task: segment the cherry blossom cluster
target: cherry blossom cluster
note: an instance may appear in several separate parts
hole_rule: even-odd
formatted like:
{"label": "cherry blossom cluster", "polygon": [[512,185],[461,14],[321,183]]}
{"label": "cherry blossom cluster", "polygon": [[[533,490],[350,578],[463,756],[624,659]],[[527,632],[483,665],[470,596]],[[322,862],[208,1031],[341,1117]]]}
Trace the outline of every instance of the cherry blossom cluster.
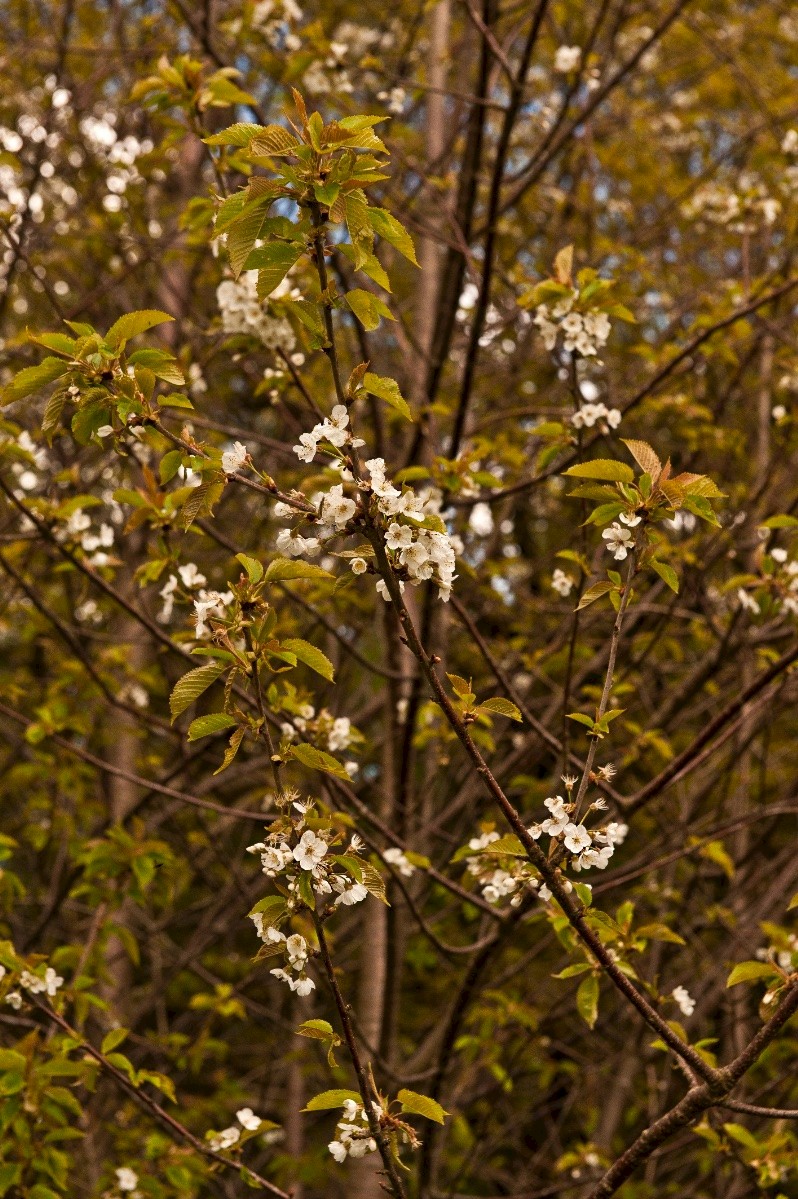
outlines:
{"label": "cherry blossom cluster", "polygon": [[[284,722],[281,726],[281,732],[288,741],[295,740],[299,734],[310,734],[315,744],[324,744],[327,750],[332,753],[346,752],[354,743],[362,740],[362,736],[353,726],[349,717],[334,717],[327,708],[322,708],[317,715],[313,705],[306,703],[299,705],[299,711],[291,715],[293,720]],[[356,773],[358,766],[356,762],[345,762],[344,766],[350,774]]]}
{"label": "cherry blossom cluster", "polygon": [[699,219],[715,225],[725,226],[737,233],[752,233],[760,224],[773,225],[781,209],[781,204],[778,199],[770,195],[763,181],[751,172],[745,172],[740,175],[734,188],[715,182],[708,183],[699,188],[691,199],[684,207],[685,214],[692,219]]}
{"label": "cherry blossom cluster", "polygon": [[[399,588],[403,591],[404,575],[413,586],[430,579],[438,585],[440,599],[448,602],[455,577],[456,554],[462,551],[462,544],[459,538],[441,530],[417,527],[429,517],[439,517],[440,495],[436,490],[420,497],[410,487],[400,491],[387,477],[383,458],[375,458],[365,462],[370,478],[360,486],[369,489],[376,502],[376,508],[383,518],[388,518],[384,534],[385,547],[392,565],[399,577]],[[363,573],[366,568],[365,559],[353,558],[351,566],[354,573]],[[387,601],[390,597],[385,580],[377,581],[377,592]],[[400,523],[399,517],[414,523]]]}
{"label": "cherry blossom cluster", "polygon": [[605,426],[610,429],[617,429],[622,419],[622,412],[616,408],[608,409],[604,402],[594,403],[589,402],[584,404],[571,416],[570,421],[574,428],[591,428],[599,421],[603,421]]}
{"label": "cherry blossom cluster", "polygon": [[[628,825],[614,821],[589,832],[584,824],[573,822],[574,805],[565,801],[561,795],[545,799],[544,806],[551,814],[546,819],[529,827],[528,832],[536,841],[545,833],[550,839],[560,841],[571,856],[571,864],[574,870],[579,871],[593,867],[603,870],[607,867],[616,846],[622,844],[628,832]],[[606,803],[602,798],[591,803],[590,810],[600,811],[606,808]]]}
{"label": "cherry blossom cluster", "polygon": [[93,530],[91,517],[80,508],[73,511],[64,525],[57,531],[56,536],[59,541],[75,541],[88,556],[89,565],[100,567],[108,565],[110,557],[106,551],[114,545],[115,531],[111,524],[102,522],[97,530]]}
{"label": "cherry blossom cluster", "polygon": [[596,356],[607,341],[611,330],[611,324],[608,315],[600,309],[590,308],[582,312],[574,311],[574,305],[579,296],[579,289],[573,288],[571,293],[551,305],[542,303],[537,306],[534,322],[540,330],[547,350],[554,351],[558,337],[562,336],[562,348],[569,353],[577,353],[584,357]]}
{"label": "cherry blossom cluster", "polygon": [[[180,583],[187,592],[206,587],[207,580],[194,563],[188,563],[177,568],[177,574],[170,574],[159,593],[163,601],[163,605],[158,615],[159,622],[168,623],[172,616],[176,596]],[[207,592],[199,591],[200,596],[207,595]],[[191,599],[191,595],[186,594],[185,599]]]}
{"label": "cherry blossom cluster", "polygon": [[[369,1128],[368,1116],[362,1105],[353,1099],[348,1099],[344,1102],[342,1115],[336,1126],[335,1139],[328,1144],[329,1151],[338,1163],[342,1162],[348,1157],[359,1158],[376,1151],[377,1146]],[[382,1107],[374,1101],[371,1106],[378,1120],[382,1115]]]}
{"label": "cherry blossom cluster", "polygon": [[263,1121],[249,1107],[240,1109],[235,1115],[241,1126],[232,1125],[209,1137],[209,1147],[216,1152],[224,1151],[233,1147],[238,1143],[243,1131],[256,1132],[260,1127]]}
{"label": "cherry blossom cluster", "polygon": [[575,585],[574,579],[560,568],[556,568],[553,573],[552,577],[551,586],[560,595],[564,598],[568,596]]}
{"label": "cherry blossom cluster", "polygon": [[[381,522],[387,554],[403,591],[406,580],[415,586],[429,579],[437,584],[441,599],[448,602],[455,577],[456,554],[463,550],[460,539],[447,533],[439,514],[441,501],[440,493],[433,489],[420,496],[411,487],[398,488],[387,476],[383,458],[372,458],[364,464],[369,477],[356,480],[360,492],[372,501],[372,516]],[[286,556],[316,556],[327,539],[343,532],[352,531],[348,527],[358,513],[358,502],[344,493],[344,483],[356,482],[351,471],[344,465],[340,472],[344,482],[334,485],[328,492],[312,497],[318,514],[310,537],[292,527],[281,530],[276,539],[276,549]],[[365,443],[351,434],[349,413],[344,405],[336,405],[331,412],[309,432],[301,434],[293,450],[302,462],[313,462],[321,444],[328,453],[341,456],[346,446],[354,451]],[[367,556],[354,554],[350,563],[352,572],[358,576],[370,570]],[[279,501],[274,507],[277,518],[294,514],[289,505]],[[377,591],[386,602],[391,598],[387,584],[381,577],[376,584]],[[435,517],[436,527],[420,527],[429,523]]]}
{"label": "cherry blossom cluster", "polygon": [[[543,802],[550,815],[541,822],[530,825],[527,832],[537,841],[544,834],[565,850],[571,866],[577,872],[591,868],[606,869],[617,845],[622,844],[628,832],[628,826],[614,820],[589,831],[584,824],[573,819],[574,805],[558,795]],[[481,888],[483,898],[490,903],[497,903],[508,897],[513,908],[521,903],[525,890],[534,889],[543,901],[548,901],[553,893],[524,859],[487,853],[492,845],[500,839],[495,830],[487,830],[467,843],[474,856],[466,856],[466,867]],[[599,799],[590,805],[589,811],[600,811],[606,808],[605,800]],[[504,865],[496,866],[489,858],[500,856]],[[567,890],[572,887],[566,878],[562,878]]]}
{"label": "cherry blossom cluster", "polygon": [[[346,868],[353,865],[352,859],[357,857],[360,870],[372,869],[359,858],[363,842],[354,834],[343,858],[330,853],[332,845],[338,836],[334,829],[306,828],[306,820],[313,811],[313,804],[293,801],[290,817],[280,816],[267,830],[265,839],[248,847],[247,852],[259,855],[263,873],[275,882],[285,901],[276,917],[274,906],[264,901],[248,913],[269,956],[281,955],[284,964],[272,969],[270,973],[302,997],[315,990],[315,982],[308,976],[306,967],[312,951],[305,937],[299,933],[284,934],[279,926],[310,902],[308,894],[317,902],[335,895],[332,906],[352,906],[366,899],[369,889]],[[310,817],[317,827],[320,821]]]}
{"label": "cherry blossom cluster", "polygon": [[226,279],[217,287],[217,300],[224,332],[229,335],[244,334],[254,337],[269,349],[279,349],[288,355],[294,350],[296,343],[295,335],[290,323],[286,318],[273,315],[268,311],[268,305],[259,298],[257,291],[258,270],[243,272],[237,281]]}
{"label": "cherry blossom cluster", "polygon": [[[22,991],[26,991],[30,995],[44,994],[49,998],[54,998],[64,981],[52,966],[47,966],[41,974],[27,969],[22,970],[17,981],[17,988],[10,991],[5,995],[5,1003],[17,1011],[21,1008],[24,1001]],[[7,971],[5,967],[0,964],[0,983],[5,978]]]}

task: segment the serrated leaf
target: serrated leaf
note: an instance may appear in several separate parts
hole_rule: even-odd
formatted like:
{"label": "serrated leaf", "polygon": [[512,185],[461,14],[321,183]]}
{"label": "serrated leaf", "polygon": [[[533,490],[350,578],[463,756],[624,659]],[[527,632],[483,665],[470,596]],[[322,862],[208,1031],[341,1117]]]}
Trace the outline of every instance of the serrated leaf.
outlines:
{"label": "serrated leaf", "polygon": [[391,214],[384,209],[372,206],[368,211],[368,218],[374,232],[390,244],[415,266],[419,265],[417,259],[414,244],[411,236],[400,222]]}
{"label": "serrated leaf", "polygon": [[422,1116],[442,1125],[448,1113],[436,1100],[407,1089],[401,1089],[397,1094],[397,1099],[402,1105],[402,1111]]}
{"label": "serrated leaf", "polygon": [[501,697],[493,697],[479,704],[478,710],[487,711],[519,722],[523,721],[522,714],[516,705],[509,700]]}
{"label": "serrated leaf", "polygon": [[669,565],[656,559],[651,559],[649,565],[663,580],[674,593],[678,593],[679,589],[679,580],[676,571]]}
{"label": "serrated leaf", "polygon": [[331,579],[335,576],[318,565],[297,559],[278,558],[272,561],[267,568],[264,577],[267,581],[273,582],[300,579]]}
{"label": "serrated leaf", "polygon": [[162,323],[171,322],[175,319],[167,313],[157,310],[142,310],[124,315],[115,322],[105,336],[104,340],[114,348],[119,349],[130,339]]}
{"label": "serrated leaf", "polygon": [[323,771],[339,778],[349,781],[349,776],[343,766],[330,754],[307,743],[300,743],[290,747],[290,756],[302,764],[309,768]]}
{"label": "serrated leaf", "polygon": [[621,439],[644,472],[650,475],[654,483],[662,472],[662,464],[657,454],[647,442],[641,440],[627,439]]}
{"label": "serrated leaf", "polygon": [[626,464],[615,460],[603,459],[598,459],[588,462],[576,464],[563,473],[568,476],[603,481],[632,483],[635,477],[632,468]]}
{"label": "serrated leaf", "polygon": [[614,589],[614,584],[605,580],[594,584],[583,593],[577,606],[576,611],[580,610],[591,604]]}
{"label": "serrated leaf", "polygon": [[294,654],[297,659],[325,678],[332,682],[334,681],[334,666],[327,656],[319,649],[306,641],[298,638],[291,638],[281,642],[281,647]]}
{"label": "serrated leaf", "polygon": [[35,366],[25,368],[16,375],[8,385],[4,387],[0,393],[0,404],[5,405],[19,400],[37,392],[49,383],[60,377],[70,369],[69,364],[63,359],[52,357],[46,357],[42,362]]}
{"label": "serrated leaf", "polygon": [[479,851],[469,850],[470,854],[476,853],[482,856],[510,856],[526,858],[528,854],[519,838],[513,834],[508,834],[490,843],[483,849]]}
{"label": "serrated leaf", "polygon": [[594,719],[582,713],[571,713],[567,715],[567,719],[570,719],[592,729],[595,723]]}
{"label": "serrated leaf", "polygon": [[778,976],[778,972],[771,963],[752,960],[740,963],[734,967],[728,976],[726,986],[730,988],[739,984],[764,980],[770,980]]}
{"label": "serrated leaf", "polygon": [[229,766],[236,756],[246,731],[245,726],[240,726],[232,732],[221,764],[213,773],[214,777],[222,772]]}
{"label": "serrated leaf", "polygon": [[285,127],[275,124],[270,124],[264,128],[249,144],[250,151],[253,155],[270,157],[290,154],[302,144]]}
{"label": "serrated leaf", "polygon": [[264,572],[264,568],[260,562],[242,553],[236,554],[236,559],[244,568],[251,583],[257,584],[263,576]]}
{"label": "serrated leaf", "polygon": [[42,419],[41,431],[48,441],[52,442],[52,435],[59,424],[64,407],[69,398],[67,390],[56,390],[49,398],[45,407]]}
{"label": "serrated leaf", "polygon": [[414,420],[412,412],[407,402],[402,395],[398,385],[394,379],[387,377],[381,377],[371,372],[366,372],[363,379],[363,387],[370,394],[374,395],[383,400],[403,416],[410,421]]}
{"label": "serrated leaf", "polygon": [[261,125],[243,122],[237,122],[221,131],[203,139],[205,144],[213,146],[220,146],[227,145],[242,148],[248,146],[254,137],[262,133],[267,128]]}
{"label": "serrated leaf", "polygon": [[599,995],[599,981],[597,976],[593,974],[583,980],[577,991],[576,1004],[578,1012],[589,1028],[593,1028],[597,1020]]}
{"label": "serrated leaf", "polygon": [[322,1092],[313,1097],[302,1110],[306,1112],[310,1111],[329,1110],[336,1108],[343,1107],[346,1102],[353,1101],[362,1105],[362,1096],[356,1091],[341,1089],[335,1089]]}
{"label": "serrated leaf", "polygon": [[194,741],[209,735],[223,731],[236,725],[237,721],[231,716],[222,712],[210,714],[196,718],[190,725],[188,731],[188,741]]}
{"label": "serrated leaf", "polygon": [[291,242],[275,241],[252,250],[245,262],[246,270],[258,269],[258,294],[261,299],[267,299],[283,281],[289,272],[306,250],[302,242]]}

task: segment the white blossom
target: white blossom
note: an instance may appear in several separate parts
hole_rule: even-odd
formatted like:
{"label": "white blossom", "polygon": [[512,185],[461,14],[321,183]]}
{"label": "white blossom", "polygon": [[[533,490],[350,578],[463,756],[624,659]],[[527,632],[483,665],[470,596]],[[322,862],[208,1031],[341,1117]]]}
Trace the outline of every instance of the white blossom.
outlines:
{"label": "white blossom", "polygon": [[602,536],[607,542],[607,548],[613,555],[616,560],[624,560],[627,556],[634,543],[634,536],[630,531],[617,523],[613,523],[610,527],[603,531]]}
{"label": "white blossom", "polygon": [[244,465],[249,454],[247,447],[243,443],[236,441],[232,449],[225,450],[222,455],[221,462],[223,473],[228,476],[235,474]]}
{"label": "white blossom", "polygon": [[236,1117],[246,1131],[257,1131],[262,1122],[261,1118],[254,1114],[253,1109],[248,1108],[243,1108],[236,1112]]}
{"label": "white blossom", "polygon": [[117,1184],[120,1190],[127,1192],[134,1191],[138,1184],[139,1179],[135,1171],[128,1167],[120,1167],[115,1170],[117,1178]]}
{"label": "white blossom", "polygon": [[556,52],[554,62],[554,68],[556,72],[566,74],[577,68],[581,60],[582,52],[580,46],[571,46],[561,45]]}
{"label": "white blossom", "polygon": [[298,844],[293,851],[293,856],[303,870],[314,870],[326,855],[328,847],[326,841],[311,830],[306,830],[302,835]]}
{"label": "white blossom", "polygon": [[237,1143],[240,1138],[240,1130],[234,1126],[230,1126],[212,1137],[209,1143],[211,1149],[217,1152],[230,1148]]}
{"label": "white blossom", "polygon": [[404,852],[399,847],[389,847],[384,851],[383,856],[384,860],[397,869],[402,876],[411,877],[415,872],[416,868],[409,860]]}
{"label": "white blossom", "polygon": [[554,590],[558,592],[561,596],[566,597],[569,595],[575,584],[573,579],[569,576],[560,568],[556,568],[553,573],[551,585]]}
{"label": "white blossom", "polygon": [[688,1017],[692,1015],[696,1005],[694,1000],[685,987],[678,985],[671,993],[672,997],[676,1003],[683,1015]]}

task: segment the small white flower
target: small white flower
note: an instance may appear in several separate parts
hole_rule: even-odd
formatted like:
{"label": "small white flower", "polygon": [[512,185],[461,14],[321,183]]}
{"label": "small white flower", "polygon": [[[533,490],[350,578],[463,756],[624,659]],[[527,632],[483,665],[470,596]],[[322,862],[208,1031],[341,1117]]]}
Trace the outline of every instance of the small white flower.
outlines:
{"label": "small white flower", "polygon": [[209,1143],[211,1149],[217,1152],[225,1150],[236,1144],[240,1138],[240,1130],[234,1125],[223,1130],[212,1138]]}
{"label": "small white flower", "polygon": [[366,572],[368,568],[366,560],[360,557],[352,558],[350,565],[352,573],[356,575],[360,575]]}
{"label": "small white flower", "polygon": [[135,1171],[128,1167],[121,1167],[116,1169],[117,1183],[121,1191],[131,1192],[135,1190],[138,1184],[139,1179]]}
{"label": "small white flower", "polygon": [[607,548],[613,555],[616,560],[622,560],[626,558],[629,550],[633,546],[634,536],[629,530],[614,522],[610,527],[603,531],[602,536],[607,542]]}
{"label": "small white flower", "polygon": [[569,595],[574,585],[573,579],[569,576],[560,568],[556,568],[553,573],[551,585],[554,590],[558,592],[561,596],[566,597]]}
{"label": "small white flower", "polygon": [[341,1141],[333,1141],[328,1144],[329,1151],[337,1162],[342,1163],[347,1156],[347,1148]]}
{"label": "small white flower", "polygon": [[395,867],[404,877],[411,877],[415,872],[416,867],[411,863],[403,851],[397,847],[389,847],[384,851],[383,856],[384,860]]}
{"label": "small white flower", "polygon": [[296,992],[300,997],[305,997],[315,989],[315,984],[313,980],[306,977],[295,980],[292,984],[292,990]]}
{"label": "small white flower", "polygon": [[244,1129],[248,1131],[256,1131],[260,1126],[262,1122],[261,1118],[254,1114],[252,1108],[242,1108],[236,1113],[236,1117],[239,1121]]}
{"label": "small white flower", "polygon": [[328,847],[326,841],[311,830],[306,830],[302,835],[300,841],[293,851],[293,856],[303,870],[311,870],[315,869],[327,853]]}
{"label": "small white flower", "polygon": [[346,906],[352,906],[366,899],[369,893],[367,889],[363,884],[357,883],[353,883],[345,887],[336,898],[335,905],[342,904]]}
{"label": "small white flower", "polygon": [[48,966],[45,972],[44,983],[44,988],[49,997],[54,997],[59,987],[63,984],[64,980],[62,977],[58,976],[56,972],[53,968]]}
{"label": "small white flower", "polygon": [[554,69],[559,73],[566,74],[577,68],[581,60],[582,51],[579,46],[570,46],[561,45],[556,52],[554,62]]}
{"label": "small white flower", "polygon": [[680,985],[675,988],[671,994],[673,998],[683,1015],[688,1017],[691,1016],[696,1006],[695,1001],[690,995],[686,988]]}
{"label": "small white flower", "polygon": [[777,563],[782,564],[787,560],[787,551],[784,549],[779,547],[775,547],[770,550],[770,555]]}
{"label": "small white flower", "polygon": [[228,476],[236,473],[245,463],[249,453],[248,449],[243,443],[236,441],[232,449],[223,452],[221,461],[223,473]]}
{"label": "small white flower", "polygon": [[571,852],[576,854],[580,853],[591,846],[591,836],[582,824],[578,825],[569,822],[565,829],[564,844]]}
{"label": "small white flower", "polygon": [[753,596],[746,592],[744,588],[740,587],[737,592],[737,597],[741,608],[746,610],[755,615],[759,615],[761,610],[759,604]]}
{"label": "small white flower", "polygon": [[634,527],[641,523],[642,518],[634,513],[620,513],[619,518],[620,522],[629,527]]}
{"label": "small white flower", "polygon": [[101,425],[97,430],[97,437],[104,438],[113,434],[114,430],[112,425]]}

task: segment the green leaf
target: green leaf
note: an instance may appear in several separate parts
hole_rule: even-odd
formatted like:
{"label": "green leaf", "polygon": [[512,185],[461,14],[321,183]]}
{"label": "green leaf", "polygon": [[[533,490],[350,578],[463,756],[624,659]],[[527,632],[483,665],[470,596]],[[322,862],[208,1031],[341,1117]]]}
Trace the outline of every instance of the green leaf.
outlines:
{"label": "green leaf", "polygon": [[798,527],[798,518],[787,514],[779,514],[771,517],[764,521],[760,527],[768,529],[793,528]]}
{"label": "green leaf", "polygon": [[297,559],[278,558],[272,561],[267,568],[264,576],[267,581],[273,582],[300,579],[333,579],[334,575],[317,565]]}
{"label": "green leaf", "polygon": [[176,475],[180,467],[184,455],[184,451],[180,449],[174,449],[166,453],[160,462],[159,471],[160,482],[165,485]]}
{"label": "green leaf", "polygon": [[362,1096],[356,1091],[341,1089],[335,1089],[319,1093],[310,1100],[303,1111],[311,1111],[328,1110],[341,1107],[348,1101],[353,1101],[362,1105]]}
{"label": "green leaf", "polygon": [[397,1099],[402,1105],[403,1112],[416,1114],[432,1120],[439,1124],[443,1124],[448,1114],[438,1102],[431,1098],[407,1089],[402,1089],[397,1094]]}
{"label": "green leaf", "polygon": [[621,512],[625,510],[626,506],[621,500],[601,504],[592,511],[583,525],[600,524],[605,524],[610,522],[616,518]]}
{"label": "green leaf", "polygon": [[383,208],[371,207],[368,211],[368,217],[372,228],[376,234],[388,242],[413,264],[418,265],[414,244],[411,236],[399,221]]}
{"label": "green leaf", "polygon": [[236,122],[222,131],[203,139],[205,144],[213,146],[233,146],[241,148],[248,146],[253,138],[264,132],[266,127],[256,124],[241,122]]}
{"label": "green leaf", "polygon": [[291,638],[281,642],[281,647],[294,654],[297,659],[325,678],[332,682],[334,681],[334,666],[327,656],[319,649],[306,641],[298,638]]}
{"label": "green leaf", "polygon": [[[225,668],[224,664],[212,661],[185,674],[175,685],[171,693],[169,701],[172,722],[217,680]],[[193,721],[191,728],[198,723]]]}
{"label": "green leaf", "polygon": [[363,387],[370,394],[374,395],[383,400],[408,420],[413,421],[414,419],[411,409],[401,393],[398,384],[394,379],[387,377],[381,377],[371,372],[367,372],[363,379]]}
{"label": "green leaf", "polygon": [[515,721],[522,722],[523,718],[520,711],[516,705],[509,700],[501,697],[494,697],[482,702],[479,706],[479,710],[486,711],[502,716],[506,717]]}
{"label": "green leaf", "polygon": [[578,1012],[589,1028],[593,1028],[597,1020],[599,995],[599,981],[597,975],[593,974],[583,980],[577,991],[576,1004]]}
{"label": "green leaf", "polygon": [[128,1030],[124,1028],[118,1028],[110,1031],[104,1038],[101,1044],[101,1052],[105,1055],[110,1053],[126,1039],[129,1034]]}
{"label": "green leaf", "polygon": [[791,899],[787,907],[787,911],[794,910],[798,905],[798,892],[796,892]]}
{"label": "green leaf", "polygon": [[605,459],[599,459],[588,462],[577,464],[569,468],[564,472],[567,476],[605,481],[632,483],[634,479],[634,471],[626,464],[618,461]]}
{"label": "green leaf", "polygon": [[49,398],[46,404],[42,419],[41,432],[51,443],[53,434],[60,423],[62,412],[69,397],[67,391],[63,389],[57,389]]}
{"label": "green leaf", "polygon": [[375,330],[379,325],[381,316],[392,321],[396,319],[383,301],[371,293],[362,289],[357,288],[346,293],[346,300],[352,311],[367,331]]}
{"label": "green leaf", "polygon": [[739,984],[763,980],[770,980],[780,976],[772,963],[752,960],[740,963],[734,967],[728,977],[726,987],[730,988]]}
{"label": "green leaf", "polygon": [[471,854],[476,853],[488,856],[513,856],[526,858],[528,854],[519,838],[513,834],[508,834],[492,842],[480,851],[470,850]]}
{"label": "green leaf", "polygon": [[261,130],[256,137],[249,144],[250,151],[253,155],[266,157],[279,156],[290,154],[302,144],[282,125],[270,124]]}
{"label": "green leaf", "polygon": [[656,559],[651,559],[650,566],[663,580],[674,593],[678,593],[679,589],[679,581],[677,573],[671,566]]}
{"label": "green leaf", "polygon": [[614,584],[609,581],[600,581],[589,588],[583,593],[577,606],[576,611],[580,610],[591,604],[614,589]]}
{"label": "green leaf", "polygon": [[312,1019],[304,1022],[294,1030],[296,1035],[304,1036],[311,1039],[326,1040],[330,1039],[337,1035],[328,1021],[321,1019]]}
{"label": "green leaf", "polygon": [[114,323],[105,336],[105,341],[115,349],[120,349],[130,339],[164,322],[170,322],[174,320],[173,316],[158,310],[141,310],[122,316]]}
{"label": "green leaf", "polygon": [[290,747],[290,756],[302,764],[309,768],[323,771],[349,782],[349,776],[343,766],[331,755],[307,743],[300,743]]}
{"label": "green leaf", "polygon": [[264,573],[264,568],[260,562],[242,553],[236,554],[236,559],[244,568],[251,583],[256,584],[260,581]]}
{"label": "green leaf", "polygon": [[305,245],[300,242],[290,242],[274,241],[251,251],[244,265],[247,270],[255,269],[259,270],[258,283],[258,295],[263,299],[267,298],[280,284],[305,251]]}
{"label": "green leaf", "polygon": [[635,930],[635,936],[639,936],[651,940],[674,943],[675,944],[685,945],[686,941],[678,934],[662,923],[651,923],[639,928]]}
{"label": "green leaf", "polygon": [[223,731],[236,725],[237,721],[231,716],[222,712],[210,714],[196,718],[189,726],[188,735],[188,741],[194,741],[209,735]]}
{"label": "green leaf", "polygon": [[582,713],[572,713],[567,714],[567,718],[575,721],[592,729],[595,723],[594,719]]}
{"label": "green leaf", "polygon": [[214,777],[224,771],[231,763],[234,759],[237,753],[246,731],[245,726],[240,726],[233,730],[226,749],[222,763],[213,773]]}
{"label": "green leaf", "polygon": [[69,364],[62,359],[53,357],[46,357],[42,362],[35,366],[26,368],[19,372],[9,384],[0,391],[0,404],[3,405],[17,401],[37,392],[45,386],[70,370]]}
{"label": "green leaf", "polygon": [[581,975],[593,968],[590,962],[580,962],[568,966],[558,973],[552,976],[556,979],[560,980],[564,980]]}
{"label": "green leaf", "polygon": [[646,441],[621,439],[644,472],[650,475],[654,482],[662,472],[662,464],[658,456],[650,445]]}

